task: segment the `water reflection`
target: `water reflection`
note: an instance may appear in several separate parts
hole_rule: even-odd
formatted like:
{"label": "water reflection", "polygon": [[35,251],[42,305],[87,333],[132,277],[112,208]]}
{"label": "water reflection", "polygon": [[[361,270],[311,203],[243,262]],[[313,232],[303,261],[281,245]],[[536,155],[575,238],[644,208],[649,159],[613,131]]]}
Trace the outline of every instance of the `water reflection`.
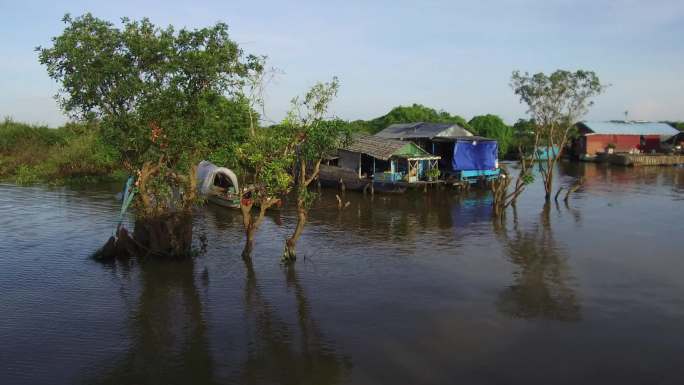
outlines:
{"label": "water reflection", "polygon": [[[194,261],[190,260],[169,262],[165,261],[160,262],[150,260],[139,264],[141,289],[137,307],[133,309],[130,319],[129,348],[124,357],[117,362],[113,368],[97,379],[86,381],[90,383],[113,384],[140,384],[144,383],[173,384],[199,383],[206,384],[216,383],[213,377],[213,366],[210,354],[205,321],[203,317],[202,303],[195,284]],[[128,262],[124,262],[118,265],[125,268]]]}
{"label": "water reflection", "polygon": [[244,362],[238,383],[245,384],[272,383],[303,384],[338,384],[349,374],[351,363],[349,358],[337,354],[333,345],[325,339],[312,315],[311,308],[294,267],[285,267],[285,271],[287,287],[294,295],[297,319],[297,328],[293,330],[277,313],[276,308],[269,303],[262,293],[251,260],[245,261],[246,273],[245,296],[247,323],[255,328],[248,333],[247,360]]}
{"label": "water reflection", "polygon": [[544,319],[564,321],[578,321],[581,317],[581,310],[577,296],[570,282],[571,276],[566,260],[565,251],[557,243],[554,237],[550,218],[551,206],[546,204],[540,216],[540,220],[529,229],[523,229],[515,217],[510,233],[501,222],[494,221],[494,230],[504,247],[509,260],[516,268],[512,285],[506,288],[499,296],[497,307],[500,312],[515,318],[534,319]]}
{"label": "water reflection", "polygon": [[310,223],[314,226],[325,226],[345,231],[345,236],[353,235],[368,240],[396,245],[411,245],[433,230],[446,237],[463,237],[463,231],[470,234],[487,231],[492,212],[490,191],[478,190],[463,194],[459,194],[449,189],[434,189],[427,192],[417,191],[410,191],[402,195],[363,195],[359,193],[346,193],[342,199],[351,204],[346,209],[338,210],[334,191],[328,190],[323,192],[320,199],[311,211]]}
{"label": "water reflection", "polygon": [[[313,316],[311,306],[294,267],[283,268],[287,292],[292,294],[292,307],[295,311],[296,321],[294,327],[279,315],[278,308],[269,302],[263,293],[251,260],[245,261],[246,278],[243,292],[244,310],[243,324],[246,329],[244,358],[229,364],[233,369],[228,379],[222,379],[216,374],[214,357],[211,352],[202,303],[195,282],[196,278],[194,261],[164,262],[146,261],[138,266],[141,286],[138,301],[131,305],[131,315],[127,335],[128,351],[112,365],[102,364],[105,370],[84,383],[113,384],[140,384],[145,383],[168,384],[210,384],[226,382],[244,384],[278,383],[291,384],[336,384],[346,380],[351,370],[351,359],[337,353],[334,344],[325,337]],[[127,260],[108,266],[115,272],[120,271],[129,290],[136,269]],[[233,332],[241,328],[236,325],[225,325]],[[206,270],[199,278],[208,282]],[[220,346],[223,341],[213,341]]]}
{"label": "water reflection", "polygon": [[[493,227],[485,199],[472,192],[462,198],[450,191],[371,197],[347,192],[350,208],[337,211],[336,190],[322,190],[321,203],[315,206],[300,246],[313,257],[297,262],[296,270],[284,270],[276,261],[294,217],[290,207],[282,208],[283,228],[270,219],[261,230],[255,267],[244,265],[238,254],[244,240],[239,212],[208,207],[196,215],[197,234],[206,234],[209,245],[206,255],[185,262],[117,261],[114,275],[86,257],[110,235],[120,207],[109,192],[79,192],[0,185],[0,259],[3,267],[0,271],[0,342],[0,384],[69,383],[139,384],[144,383],[447,383],[458,377],[469,383],[538,383],[549,377],[567,383],[645,383],[654,378],[682,378],[677,359],[684,346],[680,336],[684,318],[681,248],[673,234],[683,233],[680,202],[684,197],[684,168],[607,168],[596,164],[562,164],[557,186],[584,174],[587,183],[568,202],[550,206],[540,215],[544,190],[538,181],[527,188],[518,205],[519,218],[509,211],[506,226]],[[538,366],[525,365],[531,356],[544,358]]]}
{"label": "water reflection", "polygon": [[559,167],[559,176],[562,182],[564,178],[571,178],[584,177],[586,183],[582,188],[596,193],[607,192],[624,195],[635,193],[649,194],[664,186],[672,186],[672,196],[678,200],[682,200],[681,195],[684,190],[684,174],[681,167],[660,167],[654,166],[632,167],[621,167],[604,164],[581,162],[560,162]]}

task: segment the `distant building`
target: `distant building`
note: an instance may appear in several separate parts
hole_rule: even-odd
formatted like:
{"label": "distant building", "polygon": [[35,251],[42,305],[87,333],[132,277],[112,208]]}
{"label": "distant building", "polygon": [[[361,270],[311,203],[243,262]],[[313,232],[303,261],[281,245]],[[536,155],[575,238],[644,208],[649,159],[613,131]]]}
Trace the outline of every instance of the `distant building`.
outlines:
{"label": "distant building", "polygon": [[661,150],[661,144],[680,132],[666,123],[635,121],[615,121],[593,122],[584,121],[576,124],[580,136],[575,142],[573,147],[576,154],[582,158],[586,157],[591,158],[600,153],[606,153],[610,147],[615,152],[630,152],[639,151],[648,153]]}

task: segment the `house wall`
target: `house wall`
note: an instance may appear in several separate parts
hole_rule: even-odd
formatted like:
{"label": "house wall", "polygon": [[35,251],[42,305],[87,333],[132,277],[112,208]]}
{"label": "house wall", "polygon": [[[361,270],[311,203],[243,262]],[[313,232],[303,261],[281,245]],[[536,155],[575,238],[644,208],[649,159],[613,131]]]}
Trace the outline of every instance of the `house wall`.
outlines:
{"label": "house wall", "polygon": [[339,159],[339,163],[338,163],[340,167],[349,169],[354,170],[358,170],[359,164],[359,159],[360,153],[351,152],[344,150],[339,150],[338,153]]}
{"label": "house wall", "polygon": [[580,143],[581,152],[592,156],[598,153],[603,153],[608,144],[615,144],[616,148],[615,149],[616,152],[628,152],[632,149],[636,148],[647,152],[660,149],[660,137],[656,135],[644,136],[645,143],[642,147],[641,142],[641,136],[637,135],[600,135],[588,135],[584,136]]}
{"label": "house wall", "polygon": [[441,158],[438,163],[440,169],[450,171],[453,155],[454,145],[455,141],[424,141],[421,147],[429,153],[433,155],[440,156]]}

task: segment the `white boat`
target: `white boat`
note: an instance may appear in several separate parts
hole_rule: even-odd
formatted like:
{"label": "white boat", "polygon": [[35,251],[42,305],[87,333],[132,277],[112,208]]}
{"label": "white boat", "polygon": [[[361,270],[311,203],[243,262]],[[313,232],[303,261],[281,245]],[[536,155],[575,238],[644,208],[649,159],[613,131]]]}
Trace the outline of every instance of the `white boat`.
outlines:
{"label": "white boat", "polygon": [[236,208],[240,208],[240,201],[238,179],[235,173],[230,169],[223,167],[219,167],[208,161],[201,161],[198,167],[197,173],[198,187],[200,194],[212,203],[223,207]]}

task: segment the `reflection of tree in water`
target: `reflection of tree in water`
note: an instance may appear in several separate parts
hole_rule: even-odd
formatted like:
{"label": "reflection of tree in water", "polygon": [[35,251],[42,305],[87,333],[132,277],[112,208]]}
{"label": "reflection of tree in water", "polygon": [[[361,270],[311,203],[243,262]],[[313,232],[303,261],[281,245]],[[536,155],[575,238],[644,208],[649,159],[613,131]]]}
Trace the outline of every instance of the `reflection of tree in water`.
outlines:
{"label": "reflection of tree in water", "polygon": [[521,230],[515,220],[512,234],[495,221],[495,229],[498,235],[502,240],[510,261],[518,267],[514,275],[514,283],[501,293],[497,306],[500,312],[515,317],[529,319],[536,318],[566,321],[576,321],[580,319],[580,308],[575,292],[568,284],[570,278],[566,261],[553,236],[550,220],[550,205],[546,204],[542,213],[540,224],[530,231]]}
{"label": "reflection of tree in water", "polygon": [[98,379],[88,383],[121,384],[213,384],[213,370],[200,297],[195,286],[194,261],[188,260],[178,262],[161,261],[161,262],[150,261],[142,262],[140,271],[142,287],[138,305],[131,318],[131,338],[129,352],[116,364],[115,368]]}
{"label": "reflection of tree in water", "polygon": [[[201,299],[195,284],[194,260],[176,262],[162,261],[146,261],[140,265],[141,291],[137,305],[131,312],[129,350],[111,368],[86,382],[102,384],[212,384],[220,382],[215,377],[213,358],[210,352]],[[341,382],[349,372],[351,365],[349,358],[337,354],[332,343],[326,341],[311,314],[311,308],[294,268],[287,268],[285,278],[287,286],[294,296],[298,325],[294,328],[279,317],[276,310],[262,295],[251,261],[246,261],[247,278],[244,293],[246,322],[248,326],[246,358],[239,366],[236,378],[230,378],[228,382],[243,384],[270,383],[299,384],[333,384]]]}
{"label": "reflection of tree in water", "polygon": [[298,323],[298,333],[292,331],[287,323],[278,317],[274,308],[265,300],[257,283],[255,271],[250,260],[246,260],[247,278],[245,289],[245,298],[247,323],[256,327],[248,337],[248,355],[241,372],[239,383],[245,384],[268,383],[307,384],[337,384],[345,377],[351,366],[349,359],[338,355],[331,344],[326,342],[311,315],[311,309],[293,266],[286,268],[286,284],[295,294]]}

